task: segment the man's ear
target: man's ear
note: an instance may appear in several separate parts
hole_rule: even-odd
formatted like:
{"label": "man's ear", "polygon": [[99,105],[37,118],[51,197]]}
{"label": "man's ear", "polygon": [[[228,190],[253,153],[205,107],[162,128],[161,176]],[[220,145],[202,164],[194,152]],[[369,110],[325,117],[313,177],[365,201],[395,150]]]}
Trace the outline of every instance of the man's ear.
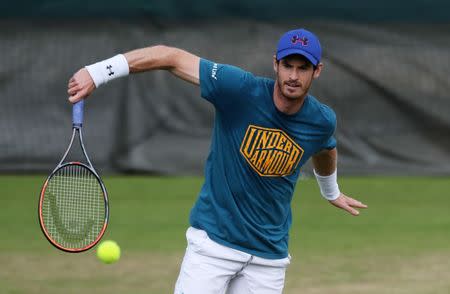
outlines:
{"label": "man's ear", "polygon": [[273,66],[275,73],[278,73],[278,62],[275,55],[273,57]]}
{"label": "man's ear", "polygon": [[324,63],[319,63],[316,67],[316,69],[314,71],[313,78],[316,79],[320,76],[322,70],[324,65],[322,64]]}

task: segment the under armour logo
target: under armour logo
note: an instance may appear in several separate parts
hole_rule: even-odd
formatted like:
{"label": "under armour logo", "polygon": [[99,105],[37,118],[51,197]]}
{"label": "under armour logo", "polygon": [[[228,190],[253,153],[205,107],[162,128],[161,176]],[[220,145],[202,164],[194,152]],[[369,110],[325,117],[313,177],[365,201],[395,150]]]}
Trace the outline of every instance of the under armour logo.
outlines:
{"label": "under armour logo", "polygon": [[307,46],[309,41],[306,37],[304,37],[300,38],[298,35],[294,35],[291,40],[292,44],[301,43],[302,46]]}
{"label": "under armour logo", "polygon": [[113,66],[109,65],[105,67],[109,70],[108,76],[109,74],[109,76],[114,75],[114,72],[112,71],[112,67]]}

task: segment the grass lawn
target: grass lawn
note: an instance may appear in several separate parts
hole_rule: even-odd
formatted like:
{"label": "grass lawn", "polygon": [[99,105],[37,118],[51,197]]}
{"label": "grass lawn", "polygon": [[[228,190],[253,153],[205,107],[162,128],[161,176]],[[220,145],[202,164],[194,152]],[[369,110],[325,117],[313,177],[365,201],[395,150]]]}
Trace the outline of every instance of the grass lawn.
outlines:
{"label": "grass lawn", "polygon": [[[291,230],[290,252],[293,258],[287,274],[285,293],[318,294],[362,293],[375,294],[446,294],[450,293],[450,192],[450,178],[394,178],[380,177],[340,178],[340,190],[369,204],[369,209],[354,217],[330,205],[320,197],[316,183],[313,179],[302,180],[298,183],[293,203],[293,224]],[[0,293],[160,293],[171,293],[174,285],[185,246],[184,232],[188,225],[188,215],[202,183],[202,179],[198,177],[163,178],[140,176],[111,176],[104,179],[109,193],[111,214],[110,223],[104,238],[116,240],[122,248],[122,258],[117,264],[105,265],[96,260],[94,250],[79,254],[71,254],[60,252],[48,243],[40,230],[37,217],[37,205],[40,188],[46,176],[10,176],[2,175],[0,179],[2,211],[0,215],[0,265]]]}

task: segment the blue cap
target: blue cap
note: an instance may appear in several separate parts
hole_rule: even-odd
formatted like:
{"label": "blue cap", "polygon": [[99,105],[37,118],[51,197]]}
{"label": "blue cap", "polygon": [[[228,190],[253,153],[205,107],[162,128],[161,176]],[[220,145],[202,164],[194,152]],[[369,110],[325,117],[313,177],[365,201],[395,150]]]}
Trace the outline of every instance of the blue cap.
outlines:
{"label": "blue cap", "polygon": [[281,38],[278,43],[276,57],[277,61],[289,55],[298,54],[305,56],[315,67],[320,61],[322,52],[320,43],[317,37],[311,32],[304,29],[298,29],[286,32]]}

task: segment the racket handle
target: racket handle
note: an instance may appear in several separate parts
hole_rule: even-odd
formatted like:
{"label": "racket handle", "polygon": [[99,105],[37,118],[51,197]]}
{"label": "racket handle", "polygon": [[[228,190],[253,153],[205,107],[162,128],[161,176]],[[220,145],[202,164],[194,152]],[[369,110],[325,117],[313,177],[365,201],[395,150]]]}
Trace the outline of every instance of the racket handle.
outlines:
{"label": "racket handle", "polygon": [[73,111],[72,115],[73,123],[73,127],[81,127],[83,122],[83,113],[84,103],[84,99],[78,102],[73,105]]}

